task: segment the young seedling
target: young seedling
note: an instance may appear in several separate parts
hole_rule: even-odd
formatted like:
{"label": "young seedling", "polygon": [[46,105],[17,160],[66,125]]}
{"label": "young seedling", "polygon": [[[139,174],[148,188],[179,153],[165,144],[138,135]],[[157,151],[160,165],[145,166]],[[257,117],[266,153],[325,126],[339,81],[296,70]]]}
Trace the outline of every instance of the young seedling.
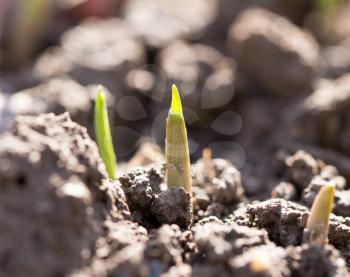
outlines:
{"label": "young seedling", "polygon": [[187,138],[187,134],[184,117],[183,116],[181,101],[177,87],[172,84],[172,100],[166,123],[165,157],[166,161],[165,174],[168,187],[183,187],[192,197],[192,181],[190,173],[190,165],[189,150]]}
{"label": "young seedling", "polygon": [[328,184],[323,186],[317,195],[312,206],[303,237],[303,242],[310,244],[325,245],[328,241],[329,217],[333,207],[335,188],[335,184]]}
{"label": "young seedling", "polygon": [[103,86],[99,86],[97,90],[96,98],[95,103],[94,119],[95,127],[95,132],[97,143],[101,157],[105,165],[108,176],[111,180],[116,180],[116,158],[113,146],[112,138],[110,130],[108,115],[107,107],[105,97],[105,93],[102,87]]}

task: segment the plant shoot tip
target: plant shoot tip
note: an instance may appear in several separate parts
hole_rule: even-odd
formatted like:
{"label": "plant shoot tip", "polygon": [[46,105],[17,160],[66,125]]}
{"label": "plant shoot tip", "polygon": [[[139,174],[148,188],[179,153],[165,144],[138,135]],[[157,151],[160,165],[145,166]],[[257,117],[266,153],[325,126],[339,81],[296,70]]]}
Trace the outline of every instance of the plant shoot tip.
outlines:
{"label": "plant shoot tip", "polygon": [[180,95],[178,90],[175,84],[173,84],[172,87],[172,96],[171,107],[170,112],[174,114],[177,114],[182,116],[182,108]]}
{"label": "plant shoot tip", "polygon": [[303,241],[310,244],[316,244],[323,245],[327,243],[328,239],[329,219],[333,206],[335,190],[335,183],[328,183],[321,188],[316,197],[310,211],[303,237]]}
{"label": "plant shoot tip", "polygon": [[96,97],[98,98],[102,97],[105,98],[105,93],[104,89],[102,85],[98,85],[97,90]]}

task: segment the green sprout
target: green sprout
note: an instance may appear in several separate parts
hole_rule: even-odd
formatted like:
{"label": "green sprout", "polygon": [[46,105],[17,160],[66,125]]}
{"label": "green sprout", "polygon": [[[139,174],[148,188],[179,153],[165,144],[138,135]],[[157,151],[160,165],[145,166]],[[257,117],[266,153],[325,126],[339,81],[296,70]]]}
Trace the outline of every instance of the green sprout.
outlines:
{"label": "green sprout", "polygon": [[317,195],[312,206],[305,230],[304,231],[303,241],[310,244],[325,245],[328,241],[329,221],[329,217],[333,207],[335,188],[335,184],[328,184],[323,186]]}
{"label": "green sprout", "polygon": [[113,146],[112,138],[109,123],[107,107],[105,97],[105,93],[103,88],[100,85],[97,90],[95,105],[94,119],[95,127],[95,132],[97,143],[102,160],[106,168],[107,173],[109,178],[114,181],[116,178],[116,158]]}
{"label": "green sprout", "polygon": [[192,181],[190,173],[190,163],[189,150],[187,138],[187,133],[182,108],[180,96],[176,86],[172,84],[172,100],[166,123],[165,155],[166,163],[165,172],[166,180],[168,187],[183,187],[192,197]]}

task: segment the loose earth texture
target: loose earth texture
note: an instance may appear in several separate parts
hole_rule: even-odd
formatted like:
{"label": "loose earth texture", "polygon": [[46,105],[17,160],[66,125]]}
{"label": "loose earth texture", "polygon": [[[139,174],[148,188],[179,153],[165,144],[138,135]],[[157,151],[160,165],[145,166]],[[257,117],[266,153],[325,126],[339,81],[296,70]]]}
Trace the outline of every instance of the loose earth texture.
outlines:
{"label": "loose earth texture", "polygon": [[[319,276],[317,272],[331,276],[344,276],[348,274],[346,263],[349,259],[350,229],[350,219],[343,216],[349,209],[349,202],[344,193],[344,179],[337,175],[336,170],[302,151],[285,158],[286,181],[298,183],[293,192],[295,199],[309,205],[323,181],[334,179],[338,186],[334,213],[330,218],[329,245],[324,248],[317,246],[301,245],[303,232],[308,215],[308,208],[281,198],[277,198],[247,205],[239,171],[229,162],[221,159],[200,160],[192,167],[197,171],[194,183],[193,215],[190,195],[181,188],[167,189],[161,169],[151,166],[130,170],[114,182],[108,180],[95,143],[90,139],[85,128],[72,121],[67,113],[59,115],[45,114],[38,116],[18,116],[13,123],[12,131],[1,136],[0,160],[1,194],[0,208],[1,214],[1,273],[5,276],[24,276],[29,272],[38,276],[56,276],[60,275],[81,276],[155,276],[163,274],[167,276],[259,276]],[[316,261],[318,265],[316,269],[309,268]],[[303,187],[307,179],[309,184]]]}
{"label": "loose earth texture", "polygon": [[[231,277],[350,277],[350,0],[343,0],[341,6],[329,10],[323,5],[329,1],[289,0],[115,0],[57,1],[45,10],[39,3],[50,5],[51,1],[13,1],[0,1],[0,277]],[[172,83],[179,88],[187,131],[191,165],[192,196],[182,187],[167,187],[165,173],[171,165],[165,164],[164,149],[166,120],[170,107]],[[113,142],[118,162],[116,180],[109,179],[95,142],[93,110],[97,85],[104,86]],[[305,230],[312,206],[319,191],[331,183],[335,188],[333,209],[329,219],[328,243],[323,246],[305,242]],[[23,9],[24,2],[32,9]]]}

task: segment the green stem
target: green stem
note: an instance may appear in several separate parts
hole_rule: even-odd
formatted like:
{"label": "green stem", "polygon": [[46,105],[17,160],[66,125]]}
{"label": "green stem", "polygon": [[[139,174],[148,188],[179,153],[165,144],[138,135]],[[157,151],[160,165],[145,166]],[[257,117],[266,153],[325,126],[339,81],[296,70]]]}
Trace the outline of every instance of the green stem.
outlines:
{"label": "green stem", "polygon": [[95,103],[95,116],[94,120],[95,124],[95,133],[98,146],[100,154],[105,166],[108,176],[112,180],[116,180],[116,158],[113,146],[112,138],[109,123],[107,107],[105,99],[105,93],[102,87],[100,86],[97,91]]}
{"label": "green stem", "polygon": [[166,180],[168,187],[182,187],[192,195],[192,181],[190,173],[190,163],[189,150],[187,138],[187,134],[184,117],[183,117],[181,101],[179,93],[175,85],[172,85],[172,101],[166,124],[165,156],[166,160]]}

